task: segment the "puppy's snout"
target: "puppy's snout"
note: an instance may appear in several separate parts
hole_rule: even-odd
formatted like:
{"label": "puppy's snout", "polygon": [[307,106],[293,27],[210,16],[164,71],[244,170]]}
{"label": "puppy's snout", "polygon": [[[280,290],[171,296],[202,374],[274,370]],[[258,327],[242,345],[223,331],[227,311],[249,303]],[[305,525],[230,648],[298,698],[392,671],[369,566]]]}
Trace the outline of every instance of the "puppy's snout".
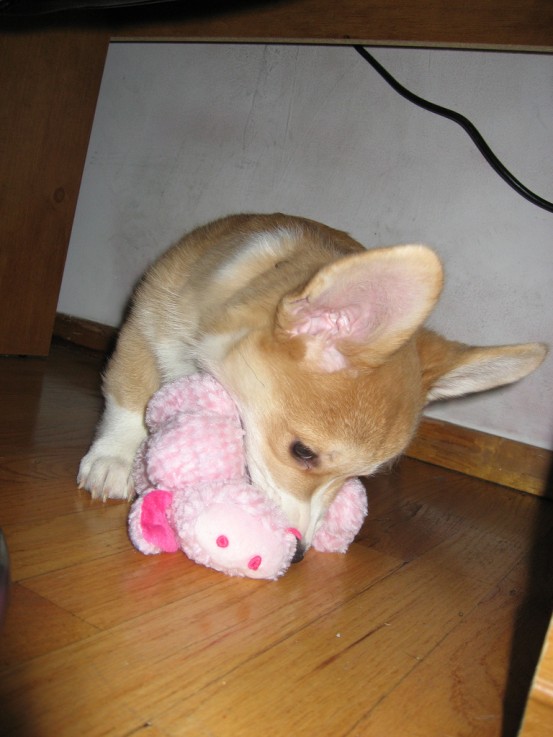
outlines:
{"label": "puppy's snout", "polygon": [[303,560],[305,553],[305,547],[301,540],[297,538],[296,545],[296,549],[291,561],[291,564],[298,563]]}

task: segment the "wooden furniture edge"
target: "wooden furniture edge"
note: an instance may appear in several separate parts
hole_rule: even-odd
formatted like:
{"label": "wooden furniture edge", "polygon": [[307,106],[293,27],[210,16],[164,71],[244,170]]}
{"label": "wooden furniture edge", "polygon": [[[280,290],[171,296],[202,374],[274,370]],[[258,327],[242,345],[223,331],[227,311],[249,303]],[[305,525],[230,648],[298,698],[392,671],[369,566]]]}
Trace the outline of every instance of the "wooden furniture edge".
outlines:
{"label": "wooden furniture edge", "polygon": [[[551,496],[551,490],[547,488],[548,473],[553,461],[553,452],[541,448],[444,421],[423,417],[417,435],[405,453],[409,457],[460,472],[478,478],[539,496]],[[73,344],[100,352],[107,353],[113,348],[117,334],[116,328],[88,320],[57,313],[53,332],[55,336]]]}
{"label": "wooden furniture edge", "polygon": [[474,0],[458,7],[429,0],[382,2],[378,0],[341,0],[338,11],[336,0],[271,0],[263,2],[247,3],[228,2],[217,6],[216,12],[186,13],[170,7],[164,12],[158,8],[109,16],[112,20],[110,27],[112,39],[139,40],[193,40],[197,42],[235,40],[242,42],[347,43],[457,47],[542,51],[552,51],[553,10],[549,0],[536,0],[530,5],[514,0]]}
{"label": "wooden furniture edge", "polygon": [[110,43],[179,43],[202,44],[279,45],[354,47],[358,45],[377,48],[421,49],[436,50],[479,51],[549,55],[553,54],[553,45],[535,45],[500,43],[496,44],[455,41],[411,40],[401,40],[373,38],[369,36],[348,38],[277,36],[253,36],[249,37],[213,35],[165,35],[152,31],[152,36],[146,33],[134,34],[130,32],[115,33],[108,38]]}
{"label": "wooden furniture edge", "polygon": [[49,347],[69,241],[109,40],[102,30],[84,27],[72,29],[40,27],[35,30],[17,33],[0,29],[0,88],[2,92],[2,114],[0,118],[0,179],[2,186],[0,206],[0,354],[47,355]]}

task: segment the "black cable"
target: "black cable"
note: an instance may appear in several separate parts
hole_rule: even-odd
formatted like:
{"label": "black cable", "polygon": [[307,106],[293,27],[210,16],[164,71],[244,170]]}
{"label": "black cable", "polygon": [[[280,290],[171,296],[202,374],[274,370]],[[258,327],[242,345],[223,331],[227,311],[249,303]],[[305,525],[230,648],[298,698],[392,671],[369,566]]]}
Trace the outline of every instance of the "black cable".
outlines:
{"label": "black cable", "polygon": [[519,194],[537,206],[553,213],[553,204],[535,194],[516,178],[503,164],[492,151],[476,127],[464,116],[454,111],[428,101],[414,94],[401,85],[363,46],[356,45],[352,47],[377,71],[394,90],[411,102],[424,109],[452,120],[461,126],[468,134],[486,160],[495,171],[501,177]]}

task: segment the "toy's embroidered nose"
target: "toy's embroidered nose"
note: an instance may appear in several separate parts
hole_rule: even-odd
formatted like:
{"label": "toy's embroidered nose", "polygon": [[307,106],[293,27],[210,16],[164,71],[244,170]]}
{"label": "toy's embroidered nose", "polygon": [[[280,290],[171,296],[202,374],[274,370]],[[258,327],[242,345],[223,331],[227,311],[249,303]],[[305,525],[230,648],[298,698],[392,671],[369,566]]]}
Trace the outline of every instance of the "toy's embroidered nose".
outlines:
{"label": "toy's embroidered nose", "polygon": [[261,556],[257,555],[253,557],[252,557],[248,563],[248,568],[255,571],[256,570],[260,567],[262,560]]}
{"label": "toy's embroidered nose", "polygon": [[305,548],[300,539],[297,539],[295,552],[291,561],[291,563],[298,563],[303,560],[305,553]]}
{"label": "toy's embroidered nose", "polygon": [[217,538],[216,543],[218,547],[224,548],[228,547],[229,543],[228,539],[225,535],[221,535]]}

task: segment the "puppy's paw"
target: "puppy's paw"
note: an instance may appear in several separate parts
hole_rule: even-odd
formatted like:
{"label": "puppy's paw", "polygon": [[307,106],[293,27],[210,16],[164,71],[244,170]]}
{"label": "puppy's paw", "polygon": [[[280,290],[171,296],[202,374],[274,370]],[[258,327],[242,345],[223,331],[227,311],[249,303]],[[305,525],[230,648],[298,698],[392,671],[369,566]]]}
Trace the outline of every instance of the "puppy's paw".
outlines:
{"label": "puppy's paw", "polygon": [[93,447],[82,460],[79,469],[77,480],[79,487],[86,490],[91,494],[92,498],[105,500],[110,499],[117,499],[130,500],[134,495],[134,487],[131,474],[132,460],[123,456],[103,454],[95,451]]}
{"label": "puppy's paw", "polygon": [[143,422],[143,413],[125,409],[116,403],[109,394],[106,398],[106,409],[99,428],[97,436],[88,452],[81,461],[77,480],[79,487],[88,490],[93,498],[105,499],[131,499],[134,494],[132,475],[133,461],[137,450],[146,434]]}

